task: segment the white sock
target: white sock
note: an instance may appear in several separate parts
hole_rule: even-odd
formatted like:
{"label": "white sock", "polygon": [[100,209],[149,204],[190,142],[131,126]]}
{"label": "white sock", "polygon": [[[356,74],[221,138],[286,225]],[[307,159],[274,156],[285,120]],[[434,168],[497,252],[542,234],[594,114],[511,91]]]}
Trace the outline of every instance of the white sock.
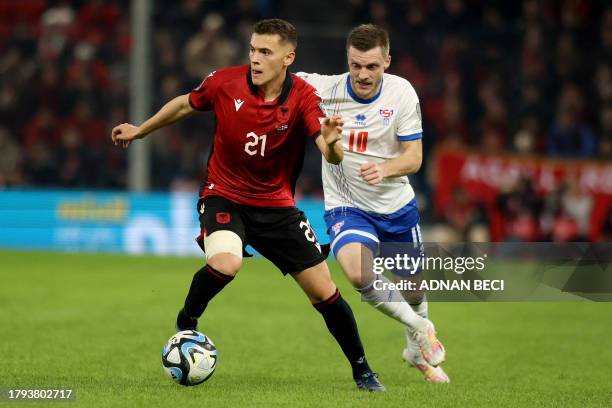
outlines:
{"label": "white sock", "polygon": [[427,319],[428,319],[428,303],[426,297],[426,295],[424,295],[423,300],[420,304],[410,305],[413,311],[421,317]]}
{"label": "white sock", "polygon": [[[358,289],[363,299],[378,310],[409,327],[416,327],[421,321],[420,317],[410,306],[404,299],[399,291],[386,289],[384,290],[378,290],[374,289],[372,284],[365,288]],[[382,281],[385,286],[391,282],[384,276],[380,275],[377,280]]]}

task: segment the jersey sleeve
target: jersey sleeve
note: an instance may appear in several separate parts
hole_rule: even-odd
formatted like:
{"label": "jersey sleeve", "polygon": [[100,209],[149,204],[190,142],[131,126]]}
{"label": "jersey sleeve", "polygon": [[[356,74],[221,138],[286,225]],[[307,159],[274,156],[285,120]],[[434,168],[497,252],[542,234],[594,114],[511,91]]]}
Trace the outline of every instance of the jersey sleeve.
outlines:
{"label": "jersey sleeve", "polygon": [[302,111],[305,128],[307,135],[311,137],[316,137],[320,133],[321,125],[320,119],[327,117],[322,106],[322,100],[314,88],[310,86],[307,86],[302,95]]}
{"label": "jersey sleeve", "polygon": [[408,141],[420,139],[422,138],[422,121],[420,105],[418,97],[415,91],[411,85],[407,83],[407,87],[402,98],[402,103],[400,106],[400,110],[398,119],[396,132],[397,136],[400,141]]}
{"label": "jersey sleeve", "polygon": [[214,71],[201,81],[199,86],[192,90],[189,95],[189,102],[192,107],[197,110],[206,111],[214,109],[215,96],[219,81],[218,79],[219,75],[214,76],[216,71]]}

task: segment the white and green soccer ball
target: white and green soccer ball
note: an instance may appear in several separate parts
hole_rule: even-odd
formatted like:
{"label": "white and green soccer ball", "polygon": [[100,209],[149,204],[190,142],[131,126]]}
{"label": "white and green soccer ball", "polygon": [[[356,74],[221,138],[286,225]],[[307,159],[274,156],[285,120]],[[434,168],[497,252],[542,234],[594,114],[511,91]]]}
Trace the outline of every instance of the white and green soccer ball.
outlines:
{"label": "white and green soccer ball", "polygon": [[170,338],[162,350],[162,360],[163,368],[171,379],[180,384],[186,386],[192,386],[202,383],[211,377],[214,372],[217,365],[218,356],[217,351],[211,339],[202,333],[194,330],[185,330],[177,333]]}

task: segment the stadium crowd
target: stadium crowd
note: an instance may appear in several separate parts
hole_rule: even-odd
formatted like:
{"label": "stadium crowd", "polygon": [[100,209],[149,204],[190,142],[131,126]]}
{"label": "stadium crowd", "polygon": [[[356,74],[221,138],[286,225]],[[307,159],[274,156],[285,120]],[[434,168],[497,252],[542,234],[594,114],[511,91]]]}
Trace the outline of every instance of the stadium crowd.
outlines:
{"label": "stadium crowd", "polygon": [[[326,13],[335,26],[345,27],[343,34],[327,40],[341,43],[352,25],[369,21],[386,27],[391,33],[393,63],[390,72],[409,79],[420,95],[425,131],[425,158],[437,147],[472,148],[493,154],[506,152],[564,158],[612,159],[612,6],[601,0],[525,0],[516,2],[464,0],[371,1],[345,0]],[[126,188],[126,153],[108,143],[111,125],[128,121],[128,73],[131,43],[129,2],[90,0],[0,0],[0,186],[67,187],[121,189]],[[251,23],[261,18],[282,15],[295,4],[276,0],[156,0],[155,4],[153,50],[154,110],[173,97],[196,86],[206,74],[219,67],[246,62]],[[524,240],[571,240],[587,236],[583,212],[588,212],[588,198],[571,182],[546,198],[531,194],[529,182],[521,182],[500,197],[500,210],[508,217],[508,238]],[[207,158],[214,127],[211,114],[198,115],[151,138],[153,190],[196,188]],[[458,231],[487,217],[465,192],[457,191],[456,202],[442,217]],[[299,188],[301,194],[321,194],[319,159],[313,148],[308,154]],[[345,67],[298,48],[298,62],[315,58],[320,73],[342,73]],[[421,197],[433,194],[425,170],[411,179]],[[612,213],[607,218],[607,240],[612,236]],[[293,19],[298,29],[309,23]],[[300,41],[309,41],[306,33]]]}

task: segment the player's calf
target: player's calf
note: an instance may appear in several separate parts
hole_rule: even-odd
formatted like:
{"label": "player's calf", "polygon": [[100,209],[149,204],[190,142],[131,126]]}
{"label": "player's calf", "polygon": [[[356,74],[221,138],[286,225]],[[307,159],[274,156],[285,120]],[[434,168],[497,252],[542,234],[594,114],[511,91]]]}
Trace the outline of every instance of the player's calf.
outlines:
{"label": "player's calf", "polygon": [[206,265],[194,274],[190,288],[184,304],[184,308],[179,312],[176,322],[177,331],[188,330],[194,330],[197,326],[197,320],[202,314],[206,308],[210,300],[224,288],[234,277],[220,272],[210,265]]}
{"label": "player's calf", "polygon": [[[325,261],[317,265],[300,272],[292,274],[293,277],[311,300],[313,305],[322,316],[328,329],[338,343],[350,364],[352,369],[354,379],[360,389],[366,389],[372,391],[381,391],[385,389],[376,378],[368,364],[352,310],[348,304],[342,297],[332,280]],[[325,298],[321,299],[322,295],[330,295]]]}

